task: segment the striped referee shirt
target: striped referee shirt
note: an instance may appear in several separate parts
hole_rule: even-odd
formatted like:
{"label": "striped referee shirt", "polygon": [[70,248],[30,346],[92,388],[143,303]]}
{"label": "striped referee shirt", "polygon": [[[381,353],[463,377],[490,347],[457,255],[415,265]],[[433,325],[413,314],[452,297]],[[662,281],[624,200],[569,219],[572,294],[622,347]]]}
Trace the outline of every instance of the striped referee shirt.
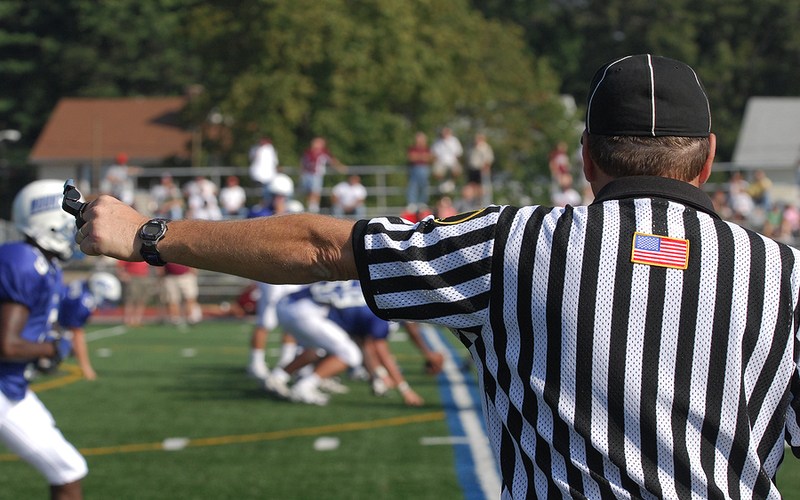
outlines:
{"label": "striped referee shirt", "polygon": [[362,286],[369,305],[381,318],[423,321],[450,327],[469,350],[477,366],[488,435],[501,470],[504,498],[568,497],[579,498],[779,498],[774,479],[784,451],[784,438],[800,452],[798,349],[799,251],[718,218],[707,195],[687,183],[661,178],[639,177],[615,180],[604,188],[589,207],[496,206],[442,220],[430,217],[414,225],[395,217],[359,221],[352,235]]}

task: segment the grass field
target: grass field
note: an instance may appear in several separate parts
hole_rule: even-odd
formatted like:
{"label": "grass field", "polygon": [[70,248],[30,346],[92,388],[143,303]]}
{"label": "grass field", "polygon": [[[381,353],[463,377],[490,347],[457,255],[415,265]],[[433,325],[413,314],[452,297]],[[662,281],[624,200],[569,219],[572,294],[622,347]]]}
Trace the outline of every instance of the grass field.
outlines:
{"label": "grass field", "polygon": [[[93,382],[82,381],[74,364],[67,361],[59,374],[38,379],[33,386],[69,440],[85,453],[91,472],[83,483],[86,499],[239,499],[262,498],[289,499],[436,499],[485,498],[463,461],[468,446],[461,437],[451,439],[454,404],[447,391],[440,391],[439,380],[424,373],[420,356],[403,337],[391,344],[410,384],[427,400],[422,408],[406,408],[396,392],[384,399],[372,396],[365,382],[349,381],[350,394],[333,396],[328,407],[312,407],[269,399],[257,383],[245,376],[250,326],[247,322],[208,321],[184,331],[158,324],[125,331],[122,327],[98,326],[90,328],[90,349],[99,378]],[[0,497],[19,499],[47,498],[46,484],[35,471],[0,448]],[[786,498],[800,498],[800,465],[788,456],[779,480]],[[471,371],[465,374],[469,385],[474,381]],[[333,443],[332,449],[315,449]]]}
{"label": "grass field", "polygon": [[[385,398],[372,397],[366,382],[349,381],[350,394],[334,396],[327,407],[299,405],[271,399],[245,373],[250,327],[247,322],[206,322],[183,332],[167,326],[147,326],[121,333],[123,328],[93,327],[100,335],[88,344],[99,379],[93,382],[82,381],[73,362],[64,363],[60,374],[38,379],[33,386],[69,440],[85,454],[91,471],[83,483],[87,499],[351,498],[465,498],[456,477],[453,445],[422,445],[424,439],[447,437],[449,433],[435,378],[424,374],[421,358],[408,340],[391,343],[411,385],[427,400],[422,408],[406,408],[396,392]],[[35,471],[0,448],[0,498],[46,498],[46,485]],[[318,438],[338,438],[339,446],[333,450],[315,451]]]}

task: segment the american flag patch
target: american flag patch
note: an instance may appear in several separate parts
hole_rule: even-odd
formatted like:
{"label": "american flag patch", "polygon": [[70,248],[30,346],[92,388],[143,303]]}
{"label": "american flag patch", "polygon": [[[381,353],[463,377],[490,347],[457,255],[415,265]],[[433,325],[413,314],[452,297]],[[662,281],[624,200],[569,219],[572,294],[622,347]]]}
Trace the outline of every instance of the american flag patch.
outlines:
{"label": "american flag patch", "polygon": [[678,269],[685,269],[688,267],[689,245],[689,241],[684,239],[679,239],[636,232],[633,236],[633,240],[631,262],[636,263]]}

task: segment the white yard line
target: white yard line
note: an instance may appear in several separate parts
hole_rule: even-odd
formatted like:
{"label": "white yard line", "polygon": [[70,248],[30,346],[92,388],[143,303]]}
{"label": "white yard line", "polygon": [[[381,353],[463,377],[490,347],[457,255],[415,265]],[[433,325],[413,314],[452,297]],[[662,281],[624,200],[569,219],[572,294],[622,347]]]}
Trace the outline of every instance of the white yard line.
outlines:
{"label": "white yard line", "polygon": [[422,324],[421,329],[423,335],[433,349],[444,354],[445,358],[443,372],[449,383],[458,411],[458,417],[465,432],[475,467],[475,472],[484,495],[488,499],[499,498],[501,493],[501,482],[496,463],[481,421],[482,417],[476,409],[480,407],[480,401],[475,401],[468,388],[463,374],[458,364],[453,358],[451,351],[437,332],[432,326]]}
{"label": "white yard line", "polygon": [[113,327],[97,330],[87,333],[85,337],[87,342],[89,342],[106,338],[118,336],[125,334],[129,330],[123,325],[119,325]]}

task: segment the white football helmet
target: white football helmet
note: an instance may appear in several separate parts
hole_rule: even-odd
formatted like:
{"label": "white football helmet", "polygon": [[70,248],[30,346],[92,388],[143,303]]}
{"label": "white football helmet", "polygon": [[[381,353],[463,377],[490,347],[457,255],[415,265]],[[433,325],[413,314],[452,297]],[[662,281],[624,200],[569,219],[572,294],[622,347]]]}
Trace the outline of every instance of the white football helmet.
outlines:
{"label": "white football helmet", "polygon": [[89,289],[93,295],[97,304],[101,304],[105,301],[115,303],[121,299],[122,288],[120,280],[113,274],[106,272],[96,272],[91,275],[88,280],[88,285]]}
{"label": "white football helmet", "polygon": [[76,229],[75,218],[62,210],[63,186],[63,181],[57,180],[37,180],[27,185],[17,193],[12,205],[12,220],[16,228],[31,239],[41,248],[55,254],[62,260],[67,260],[72,256],[74,249],[74,240]]}
{"label": "white football helmet", "polygon": [[289,213],[300,213],[304,211],[303,203],[298,200],[293,199],[286,202],[286,211]]}
{"label": "white football helmet", "polygon": [[273,178],[268,187],[268,191],[273,195],[280,196],[291,197],[294,193],[294,184],[291,178],[284,174],[279,173]]}

